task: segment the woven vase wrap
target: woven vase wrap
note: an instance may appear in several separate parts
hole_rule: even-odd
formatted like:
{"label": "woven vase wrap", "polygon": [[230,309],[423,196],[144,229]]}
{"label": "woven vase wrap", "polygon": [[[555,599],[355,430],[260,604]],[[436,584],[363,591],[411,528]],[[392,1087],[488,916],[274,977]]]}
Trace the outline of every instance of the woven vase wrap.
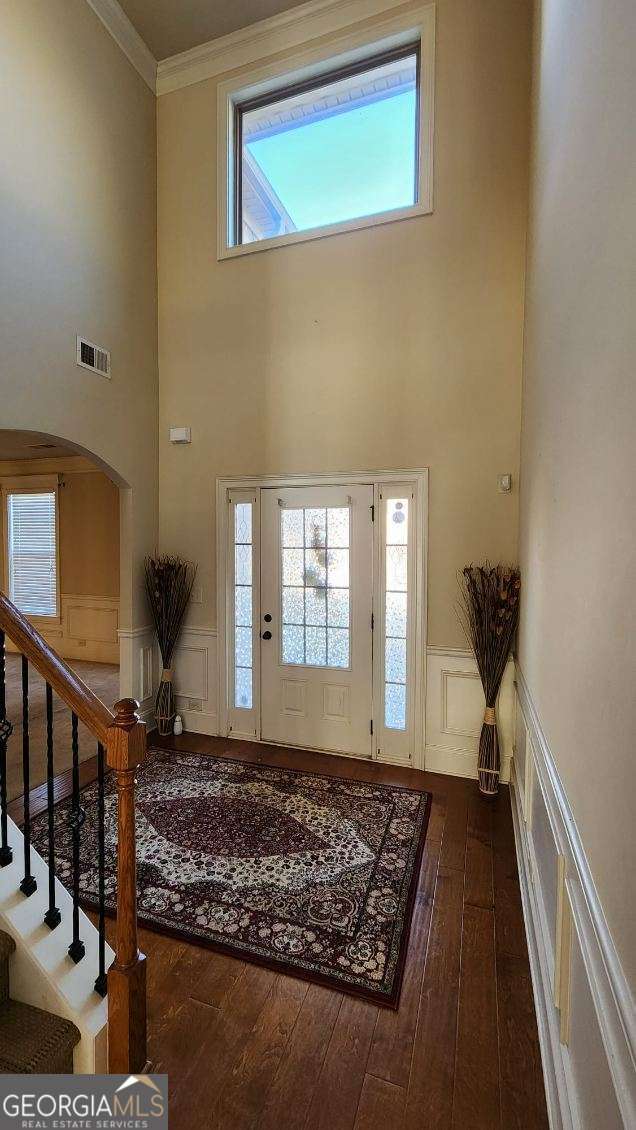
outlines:
{"label": "woven vase wrap", "polygon": [[173,676],[173,670],[165,667],[162,672],[156,699],[156,716],[158,732],[163,736],[167,736],[172,733],[176,712],[172,680]]}
{"label": "woven vase wrap", "polygon": [[480,736],[478,766],[478,776],[480,792],[487,796],[494,796],[498,794],[500,768],[499,742],[495,707],[486,707]]}

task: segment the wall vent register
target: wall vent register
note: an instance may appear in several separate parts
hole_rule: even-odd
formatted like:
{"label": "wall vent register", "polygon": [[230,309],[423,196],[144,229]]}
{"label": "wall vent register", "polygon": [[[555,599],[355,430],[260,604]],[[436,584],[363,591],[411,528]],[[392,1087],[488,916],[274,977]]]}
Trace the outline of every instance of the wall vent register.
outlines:
{"label": "wall vent register", "polygon": [[85,368],[97,373],[102,376],[110,378],[111,360],[109,351],[77,335],[76,342],[76,361],[78,366]]}

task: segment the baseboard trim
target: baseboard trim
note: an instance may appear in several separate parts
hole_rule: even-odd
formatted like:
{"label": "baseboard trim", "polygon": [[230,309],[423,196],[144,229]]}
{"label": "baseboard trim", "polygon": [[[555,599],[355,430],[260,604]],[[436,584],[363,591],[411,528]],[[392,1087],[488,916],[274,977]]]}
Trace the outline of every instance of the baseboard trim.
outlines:
{"label": "baseboard trim", "polygon": [[[636,1125],[636,1073],[635,1068],[636,1022],[632,995],[609,930],[572,811],[522,671],[516,666],[517,699],[530,739],[525,758],[532,757],[534,771],[540,785],[558,853],[564,855],[567,866],[567,889],[572,909],[575,930],[618,1109],[626,1128]],[[582,1127],[574,1079],[570,1069],[568,1049],[559,1042],[558,1017],[552,998],[551,969],[545,908],[537,890],[540,886],[515,775],[513,770],[511,781],[516,840],[521,884],[538,1016],[544,1027],[542,1046],[548,1095],[551,1087],[559,1108],[551,1113],[554,1128]]]}
{"label": "baseboard trim", "polygon": [[218,736],[218,716],[216,713],[184,709],[178,708],[182,718],[184,730],[194,733],[212,736]]}

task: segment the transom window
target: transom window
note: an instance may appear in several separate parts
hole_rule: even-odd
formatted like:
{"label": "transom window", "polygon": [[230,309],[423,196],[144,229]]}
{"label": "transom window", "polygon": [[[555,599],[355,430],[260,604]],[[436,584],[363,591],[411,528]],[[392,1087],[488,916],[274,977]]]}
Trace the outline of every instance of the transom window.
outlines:
{"label": "transom window", "polygon": [[234,104],[234,245],[245,245],[410,208],[419,202],[419,43],[368,58],[362,62]]}
{"label": "transom window", "polygon": [[282,603],[281,660],[283,664],[348,668],[350,660],[350,509],[341,507],[281,509]]}

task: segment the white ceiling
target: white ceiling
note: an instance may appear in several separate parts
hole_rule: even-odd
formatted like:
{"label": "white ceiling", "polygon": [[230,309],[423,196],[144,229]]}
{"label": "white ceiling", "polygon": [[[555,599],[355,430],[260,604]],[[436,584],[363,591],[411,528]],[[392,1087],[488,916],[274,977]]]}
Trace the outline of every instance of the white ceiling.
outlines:
{"label": "white ceiling", "polygon": [[157,60],[161,60],[297,6],[305,0],[119,0],[120,6]]}

